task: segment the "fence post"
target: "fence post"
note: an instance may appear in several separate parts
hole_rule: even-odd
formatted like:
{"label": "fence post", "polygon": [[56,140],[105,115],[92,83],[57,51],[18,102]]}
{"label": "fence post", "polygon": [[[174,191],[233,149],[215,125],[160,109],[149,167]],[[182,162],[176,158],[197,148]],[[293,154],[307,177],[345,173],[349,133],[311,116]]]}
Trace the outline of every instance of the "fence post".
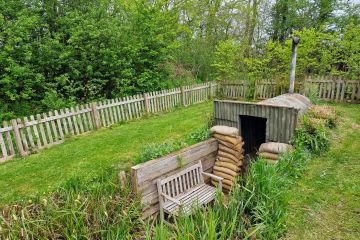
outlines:
{"label": "fence post", "polygon": [[149,94],[145,93],[143,94],[144,100],[146,111],[146,113],[149,114],[150,112],[150,105],[148,95]]}
{"label": "fence post", "polygon": [[181,98],[182,106],[186,106],[185,91],[185,90],[184,86],[181,86]]}
{"label": "fence post", "polygon": [[212,89],[212,82],[209,82],[209,99],[211,100],[213,98]]}
{"label": "fence post", "polygon": [[253,99],[256,100],[257,96],[257,95],[258,81],[255,81],[254,91],[253,95]]}
{"label": "fence post", "polygon": [[16,119],[12,119],[11,122],[12,127],[14,132],[14,137],[17,148],[20,154],[20,156],[26,156],[27,154],[24,149],[21,138],[17,121]]}
{"label": "fence post", "polygon": [[99,113],[97,109],[97,104],[95,103],[91,103],[91,113],[96,130],[97,129],[101,128],[100,117]]}

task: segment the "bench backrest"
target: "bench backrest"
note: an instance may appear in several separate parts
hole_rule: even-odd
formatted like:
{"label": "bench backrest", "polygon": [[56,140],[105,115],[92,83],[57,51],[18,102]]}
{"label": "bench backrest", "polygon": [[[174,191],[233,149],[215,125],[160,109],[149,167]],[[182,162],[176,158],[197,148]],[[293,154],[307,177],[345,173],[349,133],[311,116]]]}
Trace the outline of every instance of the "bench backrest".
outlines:
{"label": "bench backrest", "polygon": [[200,184],[204,183],[204,180],[202,174],[202,170],[203,172],[201,161],[200,162],[185,169],[173,175],[159,181],[160,186],[158,186],[159,190],[163,193],[168,195],[172,197],[174,197],[186,191],[195,187]]}

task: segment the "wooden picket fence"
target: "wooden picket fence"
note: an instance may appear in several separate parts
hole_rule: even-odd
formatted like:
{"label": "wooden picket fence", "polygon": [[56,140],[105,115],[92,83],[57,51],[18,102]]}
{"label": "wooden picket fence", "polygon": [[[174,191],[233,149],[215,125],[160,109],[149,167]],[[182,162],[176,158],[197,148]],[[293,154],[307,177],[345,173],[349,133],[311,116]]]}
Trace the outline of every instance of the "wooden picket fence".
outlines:
{"label": "wooden picket fence", "polygon": [[[221,82],[220,91],[221,97],[229,99],[243,99],[251,96],[255,99],[261,100],[271,98],[276,96],[287,92],[287,87],[280,85],[274,80],[259,80],[255,82],[254,92],[249,92],[250,87],[248,82],[246,81]],[[297,92],[301,92],[302,87],[302,83],[296,83],[295,90]]]}
{"label": "wooden picket fence", "polygon": [[319,98],[323,100],[335,101],[340,102],[360,102],[360,80],[346,80],[339,78],[335,78],[327,77],[329,78],[321,77],[315,78],[307,77],[305,80],[305,84],[303,94],[307,96],[314,95]]}
{"label": "wooden picket fence", "polygon": [[78,135],[95,130],[102,127],[106,127],[116,123],[123,122],[142,117],[146,114],[156,113],[171,110],[178,106],[185,106],[203,102],[215,95],[217,84],[209,82],[190,86],[184,86],[180,88],[151,92],[143,94],[102,101],[59,110],[51,111],[47,113],[32,115],[29,117],[20,118],[11,120],[10,123],[4,121],[2,126],[0,126],[0,162],[7,161],[17,155],[22,156],[26,156],[32,152],[64,142],[67,136]]}
{"label": "wooden picket fence", "polygon": [[[324,77],[319,77],[315,78],[311,77],[306,77],[305,80],[296,82],[295,87],[295,92],[303,94],[307,96],[315,96],[320,99],[324,100],[342,102],[360,102],[360,80],[345,80],[340,78]],[[261,100],[271,98],[288,92],[288,86],[279,84],[279,83],[273,80],[260,80],[255,82],[253,95],[253,99]],[[220,89],[222,98],[239,99],[243,99],[252,94],[253,93],[247,92],[250,89],[248,83],[244,81],[237,81],[233,82],[222,82]]]}
{"label": "wooden picket fence", "polygon": [[225,81],[220,83],[221,85],[219,92],[220,95],[226,98],[235,99],[246,98],[248,93],[248,89],[249,85],[247,81],[232,81],[234,82],[229,81]]}

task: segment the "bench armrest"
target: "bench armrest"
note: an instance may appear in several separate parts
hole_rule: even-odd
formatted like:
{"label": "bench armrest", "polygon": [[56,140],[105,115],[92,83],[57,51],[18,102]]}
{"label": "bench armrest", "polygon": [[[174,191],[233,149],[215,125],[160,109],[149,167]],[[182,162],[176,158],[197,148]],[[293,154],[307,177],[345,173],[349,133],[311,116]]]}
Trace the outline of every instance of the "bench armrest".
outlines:
{"label": "bench armrest", "polygon": [[221,182],[224,178],[210,173],[204,172],[201,173],[206,176],[207,176],[216,180],[219,182]]}
{"label": "bench armrest", "polygon": [[180,206],[182,205],[180,201],[174,198],[169,196],[169,195],[162,193],[161,194],[162,196],[168,200]]}
{"label": "bench armrest", "polygon": [[202,172],[203,175],[207,176],[216,180],[219,182],[218,187],[221,192],[222,190],[222,180],[225,178],[218,176],[217,176],[213,174],[205,172]]}

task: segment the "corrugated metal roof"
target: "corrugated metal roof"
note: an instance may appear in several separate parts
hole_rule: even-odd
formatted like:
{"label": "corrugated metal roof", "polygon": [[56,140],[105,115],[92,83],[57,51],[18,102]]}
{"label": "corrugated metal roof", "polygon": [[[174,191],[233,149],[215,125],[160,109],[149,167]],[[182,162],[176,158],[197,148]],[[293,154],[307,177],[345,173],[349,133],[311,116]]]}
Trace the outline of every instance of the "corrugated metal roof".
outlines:
{"label": "corrugated metal roof", "polygon": [[258,104],[267,105],[274,105],[292,107],[296,109],[298,109],[300,114],[304,114],[306,111],[311,105],[311,104],[310,100],[306,97],[300,94],[294,93],[292,94],[288,93],[286,94],[280,95],[276,97],[264,100],[258,103]]}

